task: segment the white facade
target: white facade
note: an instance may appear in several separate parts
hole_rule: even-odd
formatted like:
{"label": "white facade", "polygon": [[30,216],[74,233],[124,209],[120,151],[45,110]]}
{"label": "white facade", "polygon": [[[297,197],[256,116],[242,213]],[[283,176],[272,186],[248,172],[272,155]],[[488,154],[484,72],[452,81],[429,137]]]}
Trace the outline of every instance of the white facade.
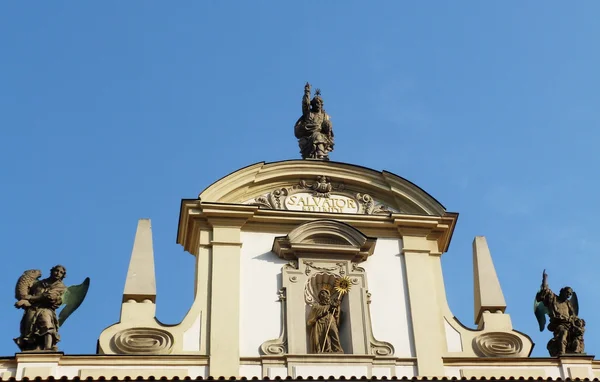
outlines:
{"label": "white facade", "polygon": [[[600,376],[600,365],[591,356],[528,359],[533,344],[528,336],[513,329],[485,238],[476,238],[473,251],[475,288],[474,293],[475,314],[479,328],[469,329],[459,323],[448,307],[440,258],[447,249],[457,220],[457,214],[447,212],[441,204],[415,185],[395,175],[341,163],[303,160],[251,165],[222,178],[202,192],[197,200],[182,200],[177,241],[196,258],[195,300],[181,324],[165,327],[156,320],[153,255],[149,220],[140,222],[122,302],[121,318],[100,334],[98,355],[72,356],[55,353],[24,353],[0,359],[0,378],[17,377],[152,377],[320,377],[513,377],[592,378]],[[338,327],[343,353],[326,352],[311,345],[307,318],[320,288],[331,290],[342,278],[352,285],[340,304],[343,316]]]}

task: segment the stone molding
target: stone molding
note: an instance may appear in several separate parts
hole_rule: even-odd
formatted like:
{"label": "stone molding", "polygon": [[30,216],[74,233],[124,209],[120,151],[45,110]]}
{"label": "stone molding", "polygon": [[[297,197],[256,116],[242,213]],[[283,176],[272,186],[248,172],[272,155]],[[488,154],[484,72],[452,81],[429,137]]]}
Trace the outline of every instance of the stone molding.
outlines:
{"label": "stone molding", "polygon": [[[316,220],[324,220],[335,219],[335,221],[347,224],[374,237],[401,237],[408,232],[417,230],[430,239],[437,241],[438,255],[447,250],[458,217],[457,213],[447,213],[442,216],[431,216],[402,214],[380,215],[348,214],[336,214],[320,212],[308,213],[301,211],[296,211],[261,209],[257,206],[238,204],[225,204],[208,202],[197,199],[189,200],[182,200],[177,239],[177,243],[182,245],[185,251],[197,256],[200,246],[200,233],[213,227],[209,221],[214,220],[219,211],[232,219],[238,219],[244,230],[251,230],[288,233],[300,225]],[[205,247],[212,243],[204,243]]]}
{"label": "stone molding", "polygon": [[[273,251],[280,257],[291,261],[282,267],[283,296],[282,301],[282,330],[279,338],[265,341],[261,346],[261,352],[267,356],[286,354],[307,354],[309,348],[306,331],[306,307],[314,302],[318,291],[326,284],[332,292],[335,279],[346,276],[350,278],[352,285],[350,292],[342,303],[342,308],[345,312],[347,323],[340,326],[340,333],[345,351],[353,355],[393,356],[394,350],[392,344],[374,339],[371,324],[369,306],[369,295],[365,271],[354,261],[364,261],[374,250],[375,240],[367,237],[355,228],[341,222],[330,220],[317,220],[300,225],[284,237],[274,239]],[[328,239],[338,244],[314,244],[314,237]],[[321,354],[313,356],[330,356]]]}
{"label": "stone molding", "polygon": [[473,340],[473,347],[480,356],[487,357],[500,357],[519,356],[517,355],[523,351],[523,342],[521,338],[511,333],[503,332],[486,332],[476,336]]}
{"label": "stone molding", "polygon": [[365,261],[373,252],[376,240],[372,238],[367,237],[359,231],[349,225],[333,220],[317,220],[300,225],[290,232],[287,236],[278,238],[274,241],[273,250],[279,257],[286,259],[296,259],[304,254],[319,252],[326,252],[330,254],[337,254],[351,257],[353,261]]}
{"label": "stone molding", "polygon": [[[208,356],[190,355],[165,356],[161,355],[65,355],[61,353],[16,353],[15,356],[0,358],[0,375],[4,381],[14,377],[17,381],[26,376],[31,380],[37,377],[45,378],[36,369],[29,366],[36,364],[49,371],[48,375],[56,380],[64,377],[69,380],[84,379],[89,370],[93,369],[99,375],[108,379],[114,376],[121,380],[126,378],[137,379],[141,367],[158,380],[163,372],[166,377],[174,374],[182,378],[188,377],[195,378],[199,375],[191,371],[200,367],[208,368],[209,361]],[[542,373],[531,375],[530,370],[544,370],[547,378],[554,380],[572,378],[594,378],[600,374],[600,360],[594,360],[594,356],[567,356],[555,358],[526,358],[504,357],[486,358],[464,357],[444,357],[445,378],[461,378],[476,369],[483,375],[517,379],[528,376],[540,379]],[[414,376],[403,371],[416,365],[416,358],[378,357],[371,355],[284,355],[261,357],[244,357],[239,360],[241,365],[258,365],[263,376],[275,377],[269,373],[272,367],[287,372],[281,378],[291,375],[292,367],[300,365],[363,365],[367,367],[367,377],[374,376],[379,368],[390,368],[391,373],[387,377],[409,378]],[[249,379],[254,376],[243,375]],[[213,374],[207,373],[204,378]],[[222,377],[213,375],[215,379]],[[347,380],[352,375],[346,375]],[[311,377],[317,378],[318,374]]]}
{"label": "stone molding", "polygon": [[199,199],[208,202],[231,203],[239,204],[250,201],[281,189],[297,187],[303,181],[313,181],[318,176],[324,176],[331,180],[332,185],[343,184],[346,191],[351,191],[353,195],[364,194],[395,211],[402,211],[409,214],[436,215],[441,217],[445,212],[444,207],[430,195],[414,184],[405,179],[386,171],[377,171],[363,167],[344,163],[329,161],[325,162],[300,160],[289,160],[272,163],[261,162],[238,170],[222,178],[208,187],[200,193]]}
{"label": "stone molding", "polygon": [[122,330],[113,336],[112,343],[115,349],[115,353],[120,354],[169,354],[172,350],[174,340],[172,334],[165,330],[153,328],[134,327]]}

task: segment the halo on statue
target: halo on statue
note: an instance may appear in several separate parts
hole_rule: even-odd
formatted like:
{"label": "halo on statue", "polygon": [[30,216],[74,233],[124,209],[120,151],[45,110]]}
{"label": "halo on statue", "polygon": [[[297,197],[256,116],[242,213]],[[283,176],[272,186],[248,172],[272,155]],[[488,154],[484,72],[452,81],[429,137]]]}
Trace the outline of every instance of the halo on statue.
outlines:
{"label": "halo on statue", "polygon": [[347,276],[343,276],[345,277],[338,278],[335,282],[334,287],[335,290],[338,294],[340,299],[345,294],[349,292],[351,288],[351,281],[349,277]]}

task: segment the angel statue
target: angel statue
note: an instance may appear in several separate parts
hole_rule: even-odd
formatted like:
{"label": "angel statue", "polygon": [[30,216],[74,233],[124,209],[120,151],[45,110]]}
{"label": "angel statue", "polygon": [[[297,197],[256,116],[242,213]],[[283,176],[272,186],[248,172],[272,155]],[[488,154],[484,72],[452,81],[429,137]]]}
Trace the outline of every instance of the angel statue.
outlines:
{"label": "angel statue", "polygon": [[299,144],[301,154],[303,159],[314,159],[329,160],[328,152],[333,151],[334,143],[332,125],[330,118],[323,108],[323,100],[320,95],[320,90],[316,89],[314,98],[310,100],[311,89],[311,85],[306,82],[302,104],[302,115],[297,121],[294,128],[294,132]]}
{"label": "angel statue", "polygon": [[578,317],[579,309],[577,296],[571,288],[567,286],[562,288],[558,295],[554,294],[547,285],[547,275],[544,269],[542,282],[540,291],[536,295],[534,303],[534,312],[539,323],[540,331],[543,331],[546,323],[546,314],[550,319],[547,329],[553,332],[554,336],[548,343],[547,346],[550,356],[554,357],[566,354],[580,354],[584,352],[584,347],[583,336],[585,329],[585,321]]}
{"label": "angel statue", "polygon": [[[21,351],[34,351],[38,350],[51,351],[56,351],[60,337],[57,330],[71,314],[79,307],[86,295],[89,287],[90,279],[86,278],[82,284],[68,287],[64,285],[63,280],[66,276],[66,268],[61,265],[56,265],[50,271],[50,277],[40,280],[41,270],[28,270],[19,278],[15,290],[16,301],[15,308],[25,309],[20,325],[20,337],[13,339]],[[61,305],[65,305],[57,317],[56,311]]]}

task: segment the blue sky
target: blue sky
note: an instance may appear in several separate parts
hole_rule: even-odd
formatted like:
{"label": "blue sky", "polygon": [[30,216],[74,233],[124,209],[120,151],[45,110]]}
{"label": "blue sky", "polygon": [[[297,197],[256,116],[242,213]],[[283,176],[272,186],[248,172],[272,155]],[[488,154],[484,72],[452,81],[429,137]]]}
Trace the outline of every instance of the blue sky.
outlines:
{"label": "blue sky", "polygon": [[87,300],[62,329],[61,349],[70,354],[94,353],[99,332],[118,320],[121,296],[138,217],[152,218],[158,289],[158,318],[167,324],[180,322],[193,299],[193,258],[175,243],[180,199],[196,197],[201,190],[224,175],[249,164],[300,158],[292,127],[301,112],[300,102],[305,81],[322,89],[325,106],[333,121],[337,143],[331,159],[391,171],[419,185],[460,216],[450,249],[442,258],[449,302],[454,314],[466,325],[473,325],[473,305],[471,245],[474,235],[486,235],[515,328],[530,335],[537,344],[532,355],[545,356],[549,332],[539,333],[531,305],[545,267],[554,290],[568,284],[580,295],[581,315],[587,322],[586,349],[591,355],[600,351],[600,310],[596,303],[599,237],[595,223],[600,209],[598,200],[600,68],[598,2],[360,2],[356,1],[252,2],[57,2],[28,5],[12,1],[0,3],[0,202],[0,248],[5,276],[0,281],[0,306],[4,306],[0,340],[0,357],[14,354],[20,312],[12,308],[14,284],[24,269],[41,268],[46,276],[50,267],[59,262],[68,268],[67,284],[76,284],[88,276],[93,280]]}

